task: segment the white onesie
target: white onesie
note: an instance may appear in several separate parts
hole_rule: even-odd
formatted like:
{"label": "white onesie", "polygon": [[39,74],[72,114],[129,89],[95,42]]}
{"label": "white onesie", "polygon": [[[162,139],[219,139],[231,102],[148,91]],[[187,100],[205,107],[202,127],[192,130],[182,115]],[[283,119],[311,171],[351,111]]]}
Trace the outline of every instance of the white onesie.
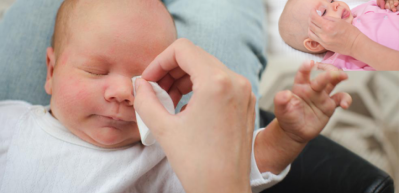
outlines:
{"label": "white onesie", "polygon": [[[160,146],[156,143],[150,146],[143,146],[140,142],[128,148],[116,149],[103,149],[88,143],[75,136],[51,115],[48,107],[38,106],[33,106],[27,103],[19,101],[1,101],[0,106],[0,193],[37,192],[155,192],[184,192],[180,182],[170,166]],[[275,184],[282,180],[289,171],[289,166],[279,176],[268,172],[260,174],[252,154],[251,183],[254,192],[258,192]]]}

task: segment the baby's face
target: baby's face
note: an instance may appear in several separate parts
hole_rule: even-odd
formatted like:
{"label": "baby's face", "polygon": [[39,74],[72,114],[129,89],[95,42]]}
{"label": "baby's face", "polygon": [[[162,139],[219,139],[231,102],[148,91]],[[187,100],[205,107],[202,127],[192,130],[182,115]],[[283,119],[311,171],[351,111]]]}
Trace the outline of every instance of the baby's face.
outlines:
{"label": "baby's face", "polygon": [[321,12],[323,17],[326,16],[334,17],[335,18],[342,19],[349,23],[352,23],[353,17],[349,7],[347,4],[341,1],[335,1],[333,0],[329,3],[325,3],[325,0],[319,7],[318,5],[317,10]]}
{"label": "baby's face", "polygon": [[56,63],[51,80],[47,80],[46,91],[52,95],[51,102],[51,111],[54,117],[73,133],[80,138],[99,147],[112,148],[126,146],[140,141],[133,104],[134,100],[131,77],[140,75],[150,62],[160,53],[175,40],[176,35],[173,22],[163,5],[147,3],[136,3],[135,8],[141,7],[140,11],[128,6],[115,5],[114,0],[110,2],[87,5],[82,4],[80,10],[85,10],[83,15],[71,25],[72,29],[72,34],[61,55],[56,59]]}

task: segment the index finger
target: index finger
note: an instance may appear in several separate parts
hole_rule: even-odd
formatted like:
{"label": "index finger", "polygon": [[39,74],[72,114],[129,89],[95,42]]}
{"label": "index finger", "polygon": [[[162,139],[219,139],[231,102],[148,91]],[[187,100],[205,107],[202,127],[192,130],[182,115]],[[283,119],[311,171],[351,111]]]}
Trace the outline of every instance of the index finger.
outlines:
{"label": "index finger", "polygon": [[321,23],[323,22],[323,18],[317,14],[317,9],[316,11],[315,9],[310,12],[309,22],[312,23],[318,27],[321,28]]}
{"label": "index finger", "polygon": [[331,64],[327,64],[318,62],[316,62],[316,65],[317,69],[327,71],[342,71],[342,69],[340,69],[335,66]]}
{"label": "index finger", "polygon": [[[210,67],[215,68],[224,66],[217,62],[213,62],[216,58],[206,52],[193,44],[192,42],[186,39],[178,39],[173,43],[154,59],[144,71],[142,75],[143,79],[156,82],[162,79],[166,75],[171,72],[176,68],[180,68],[190,76],[205,76],[208,74],[204,72],[207,72]],[[183,72],[178,74],[184,74]]]}
{"label": "index finger", "polygon": [[314,66],[314,62],[312,59],[311,61],[307,61],[302,64],[299,69],[297,73],[296,74],[294,82],[298,84],[306,84],[310,82],[310,76],[312,69]]}
{"label": "index finger", "polygon": [[377,0],[377,4],[381,9],[385,9],[385,0]]}

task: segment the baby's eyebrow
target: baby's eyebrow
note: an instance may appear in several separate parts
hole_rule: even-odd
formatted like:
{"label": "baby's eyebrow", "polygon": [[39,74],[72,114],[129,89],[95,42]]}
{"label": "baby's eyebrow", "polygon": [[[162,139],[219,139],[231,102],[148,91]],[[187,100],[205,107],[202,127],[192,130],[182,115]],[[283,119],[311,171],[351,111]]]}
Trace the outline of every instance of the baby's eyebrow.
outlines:
{"label": "baby's eyebrow", "polygon": [[104,59],[106,58],[99,57],[89,56],[91,57],[86,57],[78,62],[77,63],[78,65],[88,67],[102,68],[108,66],[108,62]]}

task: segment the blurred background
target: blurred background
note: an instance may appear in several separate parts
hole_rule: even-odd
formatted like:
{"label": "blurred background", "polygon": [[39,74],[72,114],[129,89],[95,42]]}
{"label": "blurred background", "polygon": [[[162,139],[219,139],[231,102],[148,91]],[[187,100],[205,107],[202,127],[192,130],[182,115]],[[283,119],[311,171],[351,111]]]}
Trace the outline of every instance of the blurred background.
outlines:
{"label": "blurred background", "polygon": [[[362,157],[391,175],[395,182],[397,189],[399,182],[399,72],[348,72],[349,80],[338,86],[335,91],[344,91],[350,93],[353,98],[353,103],[349,110],[338,109],[322,133],[324,135],[344,146]],[[279,91],[291,88],[296,70],[303,61],[311,59],[317,61],[321,61],[323,55],[315,55],[302,53],[291,48],[283,42],[278,32],[278,20],[287,0],[263,0],[266,11],[266,17],[267,25],[265,32],[268,37],[267,50],[268,65],[262,76],[260,92],[263,96],[260,100],[260,107],[263,109],[273,111],[273,99],[275,94]],[[15,0],[0,0],[0,20],[7,9]],[[352,8],[369,0],[343,0]]]}
{"label": "blurred background", "polygon": [[[399,192],[399,79],[399,71],[391,72],[387,71],[373,72],[360,72],[352,71],[347,73],[350,78],[338,86],[335,91],[344,91],[349,93],[353,99],[353,104],[348,110],[338,109],[333,116],[329,123],[323,131],[322,134],[347,148],[388,173],[395,180],[396,192]],[[260,92],[263,96],[260,100],[260,107],[263,109],[273,111],[274,107],[273,102],[274,95],[279,91],[291,88],[296,71],[303,61],[308,60],[321,61],[324,55],[308,54],[293,49],[284,43],[278,32],[278,21],[287,0],[263,0],[266,11],[267,28],[265,31],[268,37],[267,46],[267,53],[268,65],[262,76]],[[341,0],[353,8],[362,3],[368,2],[370,0]],[[316,71],[313,76],[318,73]]]}

